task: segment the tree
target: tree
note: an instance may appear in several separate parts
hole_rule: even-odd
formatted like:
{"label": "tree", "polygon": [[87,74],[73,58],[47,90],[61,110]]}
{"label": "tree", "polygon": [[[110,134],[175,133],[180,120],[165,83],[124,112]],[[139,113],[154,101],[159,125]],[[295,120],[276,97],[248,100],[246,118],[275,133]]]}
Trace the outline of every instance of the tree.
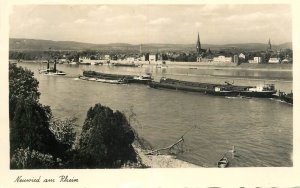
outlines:
{"label": "tree", "polygon": [[50,129],[53,134],[54,134],[56,139],[62,144],[66,146],[66,148],[71,149],[73,148],[76,138],[76,133],[74,128],[78,126],[76,123],[77,119],[75,118],[68,118],[64,120],[52,118],[50,122]]}
{"label": "tree", "polygon": [[55,161],[53,156],[48,154],[44,154],[34,150],[29,150],[29,148],[23,149],[22,148],[20,149],[15,150],[11,158],[11,168],[14,169],[36,169],[53,168],[57,168],[59,165],[60,160],[58,159],[56,160]]}
{"label": "tree", "polygon": [[114,112],[109,108],[101,105],[102,104],[97,104],[89,109],[82,130],[81,137],[79,143],[79,159],[78,163],[82,163],[82,167],[89,168],[115,168],[120,166],[128,161],[132,161],[136,159],[135,153],[131,145],[134,140],[134,134],[124,114],[118,111]]}
{"label": "tree", "polygon": [[9,104],[10,136],[10,145],[11,157],[15,149],[22,148],[27,148],[31,151],[36,150],[43,153],[49,153],[55,156],[61,156],[66,149],[65,146],[61,145],[55,138],[54,134],[49,130],[49,120],[51,116],[51,110],[49,106],[44,106],[39,103],[38,81],[33,77],[33,73],[30,71],[22,68],[15,65],[9,65]]}

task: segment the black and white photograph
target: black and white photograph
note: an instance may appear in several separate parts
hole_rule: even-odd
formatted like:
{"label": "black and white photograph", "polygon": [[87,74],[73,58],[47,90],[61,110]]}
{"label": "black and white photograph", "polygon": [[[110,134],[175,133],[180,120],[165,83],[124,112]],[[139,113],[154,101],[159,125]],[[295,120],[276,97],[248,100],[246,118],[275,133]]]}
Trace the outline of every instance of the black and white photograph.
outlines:
{"label": "black and white photograph", "polygon": [[[22,173],[43,170],[59,172],[94,170],[113,170],[145,173],[160,169],[181,171],[188,170],[214,171],[226,173],[232,170],[246,170],[295,169],[295,139],[296,126],[294,120],[296,106],[293,101],[293,92],[298,93],[295,84],[295,66],[293,28],[295,28],[293,17],[294,8],[292,3],[210,4],[189,3],[183,4],[168,3],[162,4],[151,4],[112,4],[104,3],[82,4],[14,4],[10,6],[8,14],[7,58],[3,72],[8,76],[5,82],[8,92],[4,99],[8,106],[6,115],[7,125],[2,123],[7,129],[7,170],[18,175],[11,177],[11,183],[17,184],[39,182],[52,182],[79,183],[81,178],[70,175],[61,175],[55,179]],[[210,177],[218,182],[212,186],[222,186],[217,177]],[[129,184],[124,187],[145,187]],[[287,187],[300,186],[294,184]]]}

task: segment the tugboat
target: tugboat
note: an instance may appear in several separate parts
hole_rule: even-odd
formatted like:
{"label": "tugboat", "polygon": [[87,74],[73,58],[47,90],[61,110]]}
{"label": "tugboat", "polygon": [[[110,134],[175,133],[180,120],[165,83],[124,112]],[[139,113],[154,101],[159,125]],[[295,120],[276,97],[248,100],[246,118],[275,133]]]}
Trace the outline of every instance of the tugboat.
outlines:
{"label": "tugboat", "polygon": [[291,91],[292,92],[287,94],[284,92],[279,91],[279,96],[278,97],[279,99],[288,103],[293,104],[293,92]]}
{"label": "tugboat", "polygon": [[63,71],[60,71],[56,69],[56,60],[54,60],[54,65],[52,69],[50,68],[49,61],[47,63],[47,69],[39,70],[39,73],[44,75],[48,75],[61,76],[65,75],[67,74]]}

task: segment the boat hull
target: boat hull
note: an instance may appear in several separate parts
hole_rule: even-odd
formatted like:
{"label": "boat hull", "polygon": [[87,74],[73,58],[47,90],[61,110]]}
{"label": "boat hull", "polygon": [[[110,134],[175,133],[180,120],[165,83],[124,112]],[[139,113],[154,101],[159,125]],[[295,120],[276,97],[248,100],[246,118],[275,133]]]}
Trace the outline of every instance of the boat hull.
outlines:
{"label": "boat hull", "polygon": [[129,75],[124,75],[114,74],[104,73],[92,71],[84,71],[83,74],[83,76],[91,78],[99,79],[112,80],[122,80],[127,83],[147,84],[151,81],[152,81],[152,78],[150,77],[143,78],[143,76]]}
{"label": "boat hull", "polygon": [[114,79],[115,80],[105,79],[99,79],[82,76],[79,76],[79,79],[83,80],[92,81],[100,82],[104,83],[115,84],[126,84],[127,82],[123,80],[118,79],[120,80]]}
{"label": "boat hull", "polygon": [[63,76],[67,74],[63,72],[62,72],[44,72],[43,75],[52,76]]}
{"label": "boat hull", "polygon": [[226,85],[214,84],[202,83],[183,81],[171,79],[165,79],[158,82],[153,81],[149,83],[149,86],[153,88],[162,88],[169,89],[186,91],[193,92],[197,92],[218,96],[227,96],[238,97],[236,96],[253,97],[272,98],[275,93],[277,92],[276,90],[266,91],[247,91],[248,88],[253,88],[250,86],[238,86]]}

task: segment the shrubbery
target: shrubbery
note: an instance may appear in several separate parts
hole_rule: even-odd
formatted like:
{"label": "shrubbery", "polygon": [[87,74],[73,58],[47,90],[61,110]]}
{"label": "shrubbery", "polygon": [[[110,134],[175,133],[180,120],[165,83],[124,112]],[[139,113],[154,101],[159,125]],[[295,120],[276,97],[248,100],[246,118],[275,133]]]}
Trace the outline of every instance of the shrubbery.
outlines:
{"label": "shrubbery", "polygon": [[118,111],[114,112],[109,108],[101,105],[102,104],[97,104],[92,108],[90,108],[87,114],[87,117],[84,123],[79,144],[79,155],[80,163],[84,165],[84,167],[89,168],[113,168],[118,167],[128,161],[134,160],[135,156],[133,155],[134,151],[131,145],[134,140],[134,134],[126,118],[122,113]]}
{"label": "shrubbery", "polygon": [[15,150],[13,155],[11,158],[11,168],[14,169],[34,169],[53,168],[57,168],[62,165],[60,163],[61,160],[57,158],[56,161],[53,156],[49,154],[44,154],[34,150],[29,150],[29,148],[23,149],[22,147],[21,149],[17,149]]}
{"label": "shrubbery", "polygon": [[33,76],[33,72],[14,65],[10,65],[9,70],[9,104],[10,136],[10,145],[11,169],[49,168],[115,168],[132,161],[134,162],[136,158],[135,153],[131,145],[134,140],[134,134],[124,114],[118,111],[114,112],[108,107],[97,104],[88,111],[86,119],[84,123],[78,146],[75,145],[76,135],[74,129],[77,125],[75,119],[58,120],[52,117],[50,106],[44,106],[39,103],[38,81]]}

